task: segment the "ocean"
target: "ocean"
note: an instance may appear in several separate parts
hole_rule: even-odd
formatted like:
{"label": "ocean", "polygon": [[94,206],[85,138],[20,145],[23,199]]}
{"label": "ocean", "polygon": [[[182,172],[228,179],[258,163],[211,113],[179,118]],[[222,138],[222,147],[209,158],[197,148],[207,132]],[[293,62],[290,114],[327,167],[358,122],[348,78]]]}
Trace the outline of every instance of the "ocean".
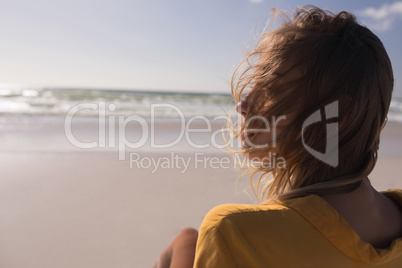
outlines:
{"label": "ocean", "polygon": [[[0,152],[92,152],[101,151],[118,152],[121,159],[128,152],[197,152],[222,153],[228,149],[224,140],[228,138],[228,130],[224,129],[229,114],[234,123],[241,117],[235,111],[235,102],[230,94],[173,92],[86,89],[48,88],[2,87],[0,91]],[[388,128],[383,132],[380,152],[389,155],[400,155],[402,151],[399,132],[402,121],[402,99],[393,98],[388,116]],[[240,149],[241,145],[237,139],[229,139],[229,145]]]}
{"label": "ocean", "polygon": [[[211,146],[215,143],[225,144],[220,131],[227,121],[227,116],[231,114],[240,117],[234,111],[235,103],[231,95],[218,93],[196,93],[152,91],[105,90],[95,89],[55,88],[2,87],[0,91],[0,152],[49,152],[92,151],[122,151],[131,150],[136,152],[141,151],[175,151],[188,152],[201,149],[209,151],[220,152],[219,146]],[[194,128],[203,130],[194,132]]]}
{"label": "ocean", "polygon": [[[116,90],[85,89],[71,88],[42,88],[10,87],[0,87],[0,116],[15,115],[40,115],[47,116],[51,115],[64,116],[75,106],[78,110],[73,116],[80,117],[97,117],[99,114],[99,109],[89,108],[85,108],[85,104],[94,104],[99,105],[101,102],[107,109],[107,113],[111,115],[123,115],[125,116],[136,115],[146,118],[153,116],[156,118],[179,118],[181,115],[187,118],[195,116],[204,116],[208,118],[227,115],[234,112],[235,102],[230,94],[214,93],[195,93],[183,92]],[[402,123],[402,98],[394,98],[391,103],[388,118],[389,122],[398,122]]]}
{"label": "ocean", "polygon": [[150,118],[152,113],[155,118],[172,118],[179,117],[181,112],[184,117],[190,117],[200,115],[205,116],[209,118],[217,116],[224,115],[233,111],[235,104],[231,94],[209,93],[166,92],[162,91],[140,91],[118,90],[81,89],[71,88],[26,88],[11,87],[7,88],[0,88],[0,115],[55,115],[64,116],[74,107],[81,108],[73,115],[83,117],[97,117],[99,113],[98,109],[85,108],[85,104],[104,104],[107,108],[107,113],[111,115],[123,115],[125,116],[136,115],[146,118]]}

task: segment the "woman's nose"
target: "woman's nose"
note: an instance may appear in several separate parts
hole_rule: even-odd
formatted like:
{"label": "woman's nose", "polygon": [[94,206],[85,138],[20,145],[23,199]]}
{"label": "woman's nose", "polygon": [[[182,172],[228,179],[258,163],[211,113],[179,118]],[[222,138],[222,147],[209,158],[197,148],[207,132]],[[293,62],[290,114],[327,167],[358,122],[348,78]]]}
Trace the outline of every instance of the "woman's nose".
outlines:
{"label": "woman's nose", "polygon": [[241,114],[242,116],[246,117],[247,113],[247,98],[246,98],[240,102],[236,105],[236,109],[237,113]]}

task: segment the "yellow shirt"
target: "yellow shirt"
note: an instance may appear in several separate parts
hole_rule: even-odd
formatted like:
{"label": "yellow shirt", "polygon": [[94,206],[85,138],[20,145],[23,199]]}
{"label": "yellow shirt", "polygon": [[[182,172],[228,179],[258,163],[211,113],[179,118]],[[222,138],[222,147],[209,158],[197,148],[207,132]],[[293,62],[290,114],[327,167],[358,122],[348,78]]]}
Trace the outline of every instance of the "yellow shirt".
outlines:
{"label": "yellow shirt", "polygon": [[[307,196],[273,204],[259,205],[243,205],[235,204],[221,205],[211,210],[206,216],[201,226],[196,251],[194,268],[216,268],[239,267],[243,268],[264,267],[338,267],[402,267],[402,238],[395,239],[388,249],[375,249],[368,243],[364,242],[337,211],[323,199],[315,195]],[[382,193],[402,205],[402,190],[393,189]]]}

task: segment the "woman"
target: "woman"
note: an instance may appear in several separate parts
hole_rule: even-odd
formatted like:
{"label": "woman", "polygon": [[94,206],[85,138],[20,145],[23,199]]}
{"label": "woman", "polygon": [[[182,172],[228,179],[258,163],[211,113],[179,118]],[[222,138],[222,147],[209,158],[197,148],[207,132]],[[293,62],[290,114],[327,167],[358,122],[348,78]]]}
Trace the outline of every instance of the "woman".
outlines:
{"label": "woman", "polygon": [[[292,19],[286,21],[278,28],[263,34],[257,46],[243,61],[248,64],[244,70],[237,69],[232,79],[232,94],[240,102],[236,110],[243,115],[244,119],[239,131],[234,133],[243,141],[242,153],[251,160],[258,159],[259,167],[254,166],[253,174],[262,173],[257,183],[256,194],[265,182],[261,195],[264,201],[262,205],[221,205],[211,210],[206,216],[201,226],[199,236],[194,229],[185,229],[162,254],[158,266],[166,267],[193,267],[225,267],[372,267],[402,267],[402,190],[390,190],[379,193],[372,187],[368,178],[376,163],[381,129],[385,126],[393,88],[393,74],[390,60],[380,40],[371,31],[357,23],[354,16],[348,12],[333,13],[309,6],[298,10]],[[277,166],[269,155],[285,159],[286,166]]]}

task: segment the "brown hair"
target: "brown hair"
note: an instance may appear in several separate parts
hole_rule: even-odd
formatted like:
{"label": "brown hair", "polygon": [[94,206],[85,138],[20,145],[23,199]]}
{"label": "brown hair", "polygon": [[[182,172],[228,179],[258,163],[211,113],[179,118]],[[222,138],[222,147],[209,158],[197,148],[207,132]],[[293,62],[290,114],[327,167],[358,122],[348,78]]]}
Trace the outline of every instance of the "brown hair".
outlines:
{"label": "brown hair", "polygon": [[[260,38],[256,47],[246,57],[233,74],[231,85],[234,98],[239,102],[247,92],[248,109],[245,120],[257,115],[269,118],[297,111],[281,132],[280,138],[276,140],[277,153],[286,160],[286,168],[282,169],[274,166],[262,165],[253,169],[253,175],[262,172],[258,180],[258,185],[266,178],[273,178],[263,189],[261,198],[278,198],[282,200],[313,194],[319,195],[354,191],[360,184],[362,179],[368,176],[376,164],[380,133],[385,124],[393,90],[393,74],[390,60],[382,43],[377,36],[364,26],[358,24],[354,15],[344,10],[337,14],[312,6],[297,9],[292,20],[283,14],[279,16],[285,20],[280,27],[263,33]],[[318,151],[325,151],[326,143],[326,122],[312,124],[302,131],[303,124],[308,117],[315,112],[337,101],[338,115],[337,120],[339,128],[338,143],[338,166],[331,166],[316,158],[306,150],[302,141]],[[249,125],[243,125],[234,130],[235,137],[239,137],[241,131],[248,129],[262,129],[264,124],[254,119]],[[264,155],[273,149],[269,146],[263,149],[251,148],[238,151],[244,153],[258,151]],[[281,79],[294,70],[299,74],[292,79]],[[273,15],[279,12],[273,10]]]}

